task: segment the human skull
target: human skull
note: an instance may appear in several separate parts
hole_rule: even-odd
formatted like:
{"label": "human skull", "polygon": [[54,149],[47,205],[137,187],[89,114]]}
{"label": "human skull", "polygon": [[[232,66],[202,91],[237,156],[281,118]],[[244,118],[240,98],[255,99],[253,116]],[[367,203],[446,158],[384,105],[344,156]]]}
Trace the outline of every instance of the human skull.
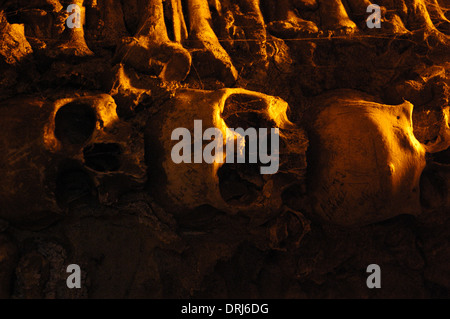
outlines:
{"label": "human skull", "polygon": [[448,117],[439,127],[439,136],[434,143],[423,145],[416,138],[413,132],[413,105],[407,101],[399,105],[386,105],[370,101],[375,99],[356,91],[344,90],[330,93],[318,98],[315,103],[323,108],[316,116],[310,127],[310,137],[311,141],[310,158],[311,170],[309,186],[311,212],[332,223],[348,226],[373,223],[403,214],[419,215],[422,211],[420,196],[420,179],[426,164],[426,153],[439,151],[448,147]]}
{"label": "human skull", "polygon": [[[147,160],[150,173],[149,178],[155,198],[166,198],[166,208],[170,211],[187,211],[203,205],[209,205],[217,209],[232,213],[243,212],[265,211],[269,214],[278,211],[282,205],[281,194],[284,189],[296,181],[302,180],[306,166],[305,155],[307,141],[303,131],[287,119],[288,104],[280,98],[242,89],[223,89],[215,91],[207,91],[184,89],[177,91],[174,97],[157,116],[151,118],[146,129]],[[226,145],[232,141],[226,138],[227,128],[279,128],[280,144],[280,161],[278,174],[261,176],[259,166],[251,164],[230,164],[227,160],[222,163],[174,163],[171,157],[171,152],[176,142],[171,139],[172,132],[178,128],[185,128],[194,132],[194,120],[202,120],[203,129],[216,128],[220,130],[223,136],[224,153],[218,155],[226,158]],[[243,147],[248,148],[248,140]]]}
{"label": "human skull", "polygon": [[2,152],[0,156],[0,172],[2,179],[0,186],[0,217],[15,223],[34,221],[50,217],[84,201],[107,203],[115,200],[120,191],[120,187],[134,187],[143,183],[146,177],[146,170],[143,161],[143,139],[130,124],[119,119],[116,113],[116,105],[111,96],[104,94],[91,94],[87,93],[80,97],[57,98],[53,101],[35,97],[6,100],[0,110],[0,122],[4,132],[0,141]]}

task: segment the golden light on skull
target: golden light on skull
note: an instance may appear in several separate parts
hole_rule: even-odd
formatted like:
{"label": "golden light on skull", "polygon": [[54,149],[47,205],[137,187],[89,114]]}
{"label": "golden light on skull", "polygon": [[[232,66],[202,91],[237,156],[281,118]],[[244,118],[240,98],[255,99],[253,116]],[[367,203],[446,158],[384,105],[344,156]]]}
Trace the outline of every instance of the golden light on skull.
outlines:
{"label": "golden light on skull", "polygon": [[[450,251],[447,234],[450,223],[450,90],[449,65],[450,6],[446,0],[235,0],[88,0],[5,1],[0,2],[0,265],[0,298],[83,298],[88,297],[201,298],[227,298],[418,297],[450,297]],[[384,290],[374,289],[361,280],[361,273],[380,263]],[[84,275],[70,284],[66,277],[68,266]]]}

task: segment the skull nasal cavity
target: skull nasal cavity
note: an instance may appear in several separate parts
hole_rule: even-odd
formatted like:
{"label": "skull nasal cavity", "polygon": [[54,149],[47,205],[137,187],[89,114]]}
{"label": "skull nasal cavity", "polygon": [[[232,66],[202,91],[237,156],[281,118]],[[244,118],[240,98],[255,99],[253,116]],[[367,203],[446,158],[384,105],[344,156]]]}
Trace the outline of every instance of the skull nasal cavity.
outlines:
{"label": "skull nasal cavity", "polygon": [[266,128],[275,127],[274,121],[269,118],[267,112],[267,103],[262,99],[254,96],[242,94],[236,94],[230,96],[225,102],[224,108],[222,113],[222,117],[228,128],[241,128],[246,129],[251,127],[256,129],[261,128]]}
{"label": "skull nasal cavity", "polygon": [[114,143],[104,143],[102,144],[99,143],[87,146],[83,151],[86,166],[92,169],[100,172],[117,171],[120,167],[120,161],[121,149],[119,145]]}
{"label": "skull nasal cavity", "polygon": [[58,140],[65,144],[83,144],[90,138],[95,128],[97,119],[96,118],[96,114],[94,110],[90,105],[77,102],[72,102],[60,108],[55,117],[55,135]]}
{"label": "skull nasal cavity", "polygon": [[218,171],[220,193],[224,201],[231,205],[248,205],[252,203],[257,199],[258,195],[262,190],[264,181],[259,173],[259,168],[254,164],[229,164],[225,163]]}

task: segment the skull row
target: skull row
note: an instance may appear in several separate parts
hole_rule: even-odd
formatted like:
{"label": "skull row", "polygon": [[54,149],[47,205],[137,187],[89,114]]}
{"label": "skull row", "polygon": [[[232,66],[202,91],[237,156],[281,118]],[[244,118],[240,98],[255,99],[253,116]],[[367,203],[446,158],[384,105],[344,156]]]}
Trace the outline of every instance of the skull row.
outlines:
{"label": "skull row", "polygon": [[[1,138],[0,171],[2,178],[0,185],[0,218],[19,223],[35,222],[90,202],[112,203],[123,193],[143,186],[148,175],[148,191],[171,213],[187,212],[200,206],[210,206],[229,213],[241,213],[263,218],[277,214],[284,205],[283,194],[286,189],[305,184],[306,158],[308,153],[307,192],[292,205],[296,209],[329,222],[344,225],[367,224],[387,219],[400,214],[418,214],[422,211],[420,181],[426,162],[426,152],[448,149],[448,116],[443,116],[440,134],[434,145],[422,145],[414,136],[412,122],[413,106],[408,102],[395,106],[372,102],[374,98],[355,91],[346,90],[329,93],[316,99],[317,111],[307,126],[311,145],[307,154],[308,142],[305,131],[288,120],[289,105],[280,98],[242,89],[225,89],[214,91],[179,89],[157,114],[150,117],[145,129],[117,117],[115,100],[109,95],[87,93],[80,97],[56,98],[52,101],[39,98],[23,98],[5,101],[0,109],[0,120],[4,133]],[[225,137],[227,128],[278,128],[280,139],[280,170],[274,175],[260,175],[259,165],[240,163],[175,163],[170,156],[176,141],[172,141],[172,132],[177,128],[185,128],[193,132],[195,120],[202,120],[203,127],[217,128]]]}

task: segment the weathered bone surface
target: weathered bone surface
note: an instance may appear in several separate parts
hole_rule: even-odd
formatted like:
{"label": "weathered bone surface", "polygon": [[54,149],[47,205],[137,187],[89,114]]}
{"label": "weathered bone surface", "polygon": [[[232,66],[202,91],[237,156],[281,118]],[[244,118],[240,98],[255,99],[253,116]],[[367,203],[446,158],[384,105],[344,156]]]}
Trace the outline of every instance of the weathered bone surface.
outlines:
{"label": "weathered bone surface", "polygon": [[425,155],[425,147],[415,138],[412,127],[412,119],[413,105],[407,102],[397,106],[385,105],[370,101],[368,97],[357,92],[341,91],[322,97],[317,100],[323,107],[311,128],[311,163],[312,167],[311,182],[311,201],[313,211],[327,221],[343,225],[367,224],[387,219],[402,214],[421,214],[419,182],[422,172],[426,164]]}
{"label": "weathered bone surface", "polygon": [[[429,126],[435,125],[438,128],[436,133],[437,137],[435,141],[430,143],[425,146],[427,151],[427,152],[434,153],[444,151],[450,147],[450,127],[449,123],[450,115],[450,107],[446,107],[437,114],[436,119],[434,123],[429,123]],[[430,114],[430,112],[427,113]]]}
{"label": "weathered bone surface", "polygon": [[[201,75],[208,76],[218,76],[225,84],[229,86],[233,85],[237,78],[238,74],[228,54],[221,45],[211,26],[211,15],[207,0],[187,0],[189,13],[191,29],[190,32],[190,38],[194,43],[194,49],[192,52],[194,56],[194,60],[197,60],[197,67]],[[207,66],[208,64],[210,69],[206,69],[201,66]],[[205,60],[211,62],[205,64]]]}
{"label": "weathered bone surface", "polygon": [[[241,211],[261,212],[263,210],[270,212],[279,211],[282,205],[281,194],[292,182],[302,181],[306,167],[305,154],[307,146],[307,140],[303,131],[288,120],[287,116],[288,104],[279,98],[242,89],[224,89],[216,91],[178,90],[173,101],[164,106],[164,112],[150,120],[147,126],[146,142],[150,179],[155,183],[153,188],[157,194],[156,198],[167,198],[166,204],[170,211],[189,210],[202,205],[208,205],[218,209],[234,213]],[[238,200],[233,200],[226,195],[229,187],[240,187],[235,182],[228,186],[226,180],[233,171],[226,171],[231,164],[218,163],[214,164],[202,163],[176,164],[170,156],[176,141],[172,141],[172,132],[177,128],[186,128],[193,132],[194,120],[202,120],[203,129],[218,128],[224,137],[224,157],[226,157],[226,129],[258,127],[256,124],[280,129],[280,173],[273,176],[259,176],[259,167],[253,177],[248,165],[236,164],[236,169],[240,170],[242,182],[251,186],[243,192]],[[233,117],[239,120],[233,122]]]}
{"label": "weathered bone surface", "polygon": [[[80,57],[92,56],[94,54],[88,47],[85,40],[84,28],[70,28],[66,27],[61,35],[60,41],[56,43],[54,48],[51,48],[47,51],[48,55],[54,58],[63,58],[71,56]],[[65,8],[71,4],[74,4],[80,7],[81,11],[81,19],[80,23],[85,25],[84,12],[84,5],[83,7],[84,0],[76,0],[74,1],[68,1],[65,3]]]}
{"label": "weathered bone surface", "polygon": [[3,12],[0,12],[0,31],[2,43],[3,44],[0,53],[2,63],[5,63],[11,65],[18,65],[24,59],[32,53],[31,47],[27,41],[25,37],[24,30],[24,26],[17,24],[9,24]]}
{"label": "weathered bone surface", "polygon": [[[7,150],[0,155],[0,170],[3,177],[0,189],[1,207],[1,218],[17,223],[37,221],[44,218],[55,218],[54,213],[60,213],[67,209],[84,201],[97,200],[106,203],[115,201],[120,186],[127,185],[132,187],[145,182],[146,170],[143,161],[143,140],[139,132],[133,131],[132,126],[118,119],[114,100],[106,94],[94,95],[86,94],[83,96],[58,99],[54,102],[34,97],[8,100],[4,102],[0,110],[0,121],[6,135],[1,139],[2,149]],[[29,115],[28,120],[24,119],[23,114]]]}
{"label": "weathered bone surface", "polygon": [[[145,72],[158,75],[165,81],[183,81],[186,77],[190,70],[191,60],[190,54],[178,43],[170,41],[168,36],[164,19],[163,3],[162,0],[150,0],[146,2],[145,10],[145,14],[142,15],[142,20],[137,33],[133,38],[124,39],[124,45],[119,48],[117,54],[117,58],[139,70]],[[179,15],[179,11],[172,11],[175,21]]]}
{"label": "weathered bone surface", "polygon": [[[387,298],[450,297],[449,138],[448,132],[450,7],[448,0],[63,0],[0,0],[0,7],[0,173],[0,297],[31,298],[133,297],[146,298]],[[194,119],[201,119],[204,127],[281,127],[281,161],[279,174],[262,176],[256,164],[174,164],[170,158],[172,129],[182,127],[192,128]],[[76,261],[83,268],[82,289],[67,291],[65,265]],[[373,262],[382,264],[383,289],[366,289],[365,267]],[[82,29],[67,29],[68,4],[79,4],[82,11]],[[370,29],[366,22],[369,4],[381,5],[381,28]],[[277,105],[275,114],[268,112],[268,105]],[[338,89],[351,89],[343,93],[330,93]],[[275,122],[276,113],[285,120]],[[303,128],[309,129],[309,143]]]}

